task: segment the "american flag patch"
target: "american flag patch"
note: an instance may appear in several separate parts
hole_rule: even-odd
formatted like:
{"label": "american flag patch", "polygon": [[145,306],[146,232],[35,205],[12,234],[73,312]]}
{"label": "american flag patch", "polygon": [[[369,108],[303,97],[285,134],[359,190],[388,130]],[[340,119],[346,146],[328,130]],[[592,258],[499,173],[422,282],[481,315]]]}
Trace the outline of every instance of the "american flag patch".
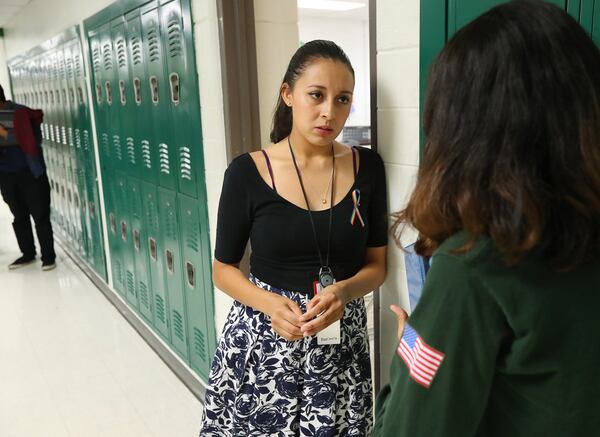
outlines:
{"label": "american flag patch", "polygon": [[397,349],[398,354],[406,364],[409,370],[409,374],[412,379],[426,388],[429,388],[443,360],[445,355],[439,351],[426,344],[415,330],[407,323],[404,325],[404,333]]}

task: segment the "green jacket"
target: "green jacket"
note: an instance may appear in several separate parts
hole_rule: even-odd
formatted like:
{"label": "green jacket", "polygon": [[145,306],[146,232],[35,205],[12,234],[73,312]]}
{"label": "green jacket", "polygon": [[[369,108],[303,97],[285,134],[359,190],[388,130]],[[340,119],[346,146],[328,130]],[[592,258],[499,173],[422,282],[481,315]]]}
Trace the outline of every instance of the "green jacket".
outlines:
{"label": "green jacket", "polygon": [[419,304],[407,322],[425,345],[440,353],[442,363],[427,361],[431,383],[427,389],[417,368],[410,376],[407,363],[396,353],[391,366],[390,385],[384,387],[378,398],[374,436],[451,437],[485,436],[512,437],[526,436],[589,437],[600,435],[600,258],[568,272],[556,272],[532,255],[511,269],[504,264],[488,239],[483,239],[467,254],[453,254],[452,250],[462,246],[465,240],[464,234],[457,234],[446,241],[434,255]]}

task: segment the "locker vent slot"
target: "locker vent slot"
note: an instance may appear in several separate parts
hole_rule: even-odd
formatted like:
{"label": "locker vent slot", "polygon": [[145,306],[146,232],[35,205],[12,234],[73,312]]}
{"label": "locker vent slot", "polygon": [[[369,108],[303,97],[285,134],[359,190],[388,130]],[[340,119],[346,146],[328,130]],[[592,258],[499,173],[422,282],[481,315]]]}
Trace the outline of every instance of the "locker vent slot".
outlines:
{"label": "locker vent slot", "polygon": [[207,356],[206,347],[205,334],[198,328],[194,327],[194,345],[195,351],[197,356],[201,357],[203,361],[206,361],[206,354]]}
{"label": "locker vent slot", "polygon": [[75,76],[77,77],[81,77],[83,76],[82,72],[81,59],[79,53],[78,53],[74,55],[74,62]]}
{"label": "locker vent slot", "polygon": [[183,318],[181,314],[177,311],[173,309],[173,322],[174,332],[176,336],[179,340],[184,341],[184,335]]}
{"label": "locker vent slot", "polygon": [[87,129],[85,130],[83,130],[83,142],[84,150],[88,151],[89,149],[89,133]]}
{"label": "locker vent slot", "polygon": [[182,179],[192,180],[191,152],[190,148],[186,146],[182,146],[179,150],[180,164],[180,175]]}
{"label": "locker vent slot", "polygon": [[144,167],[151,169],[152,167],[151,162],[150,145],[148,140],[142,140],[141,142],[142,154],[142,159]]}
{"label": "locker vent slot", "polygon": [[102,147],[104,151],[105,156],[110,156],[109,138],[107,133],[103,133],[102,136]]}
{"label": "locker vent slot", "polygon": [[115,265],[117,273],[117,283],[119,284],[123,284],[124,282],[123,272],[122,267],[120,260],[116,259],[118,260],[115,260]]}
{"label": "locker vent slot", "polygon": [[73,63],[72,58],[66,58],[66,74],[68,78],[73,78]]}
{"label": "locker vent slot", "polygon": [[186,217],[182,218],[186,221],[186,231],[185,242],[187,247],[197,253],[200,251],[200,237],[199,232],[200,228],[197,223],[195,223],[192,215],[191,210],[187,210]]}
{"label": "locker vent slot", "polygon": [[131,38],[132,56],[133,60],[133,64],[136,65],[141,64],[142,60],[142,50],[140,38],[136,35]]}
{"label": "locker vent slot", "polygon": [[140,280],[138,283],[140,293],[139,293],[141,304],[146,308],[150,308],[150,303],[148,294],[148,288],[145,282],[144,282]]}
{"label": "locker vent slot", "polygon": [[110,70],[113,68],[112,59],[112,48],[110,43],[108,42],[103,45],[103,53],[104,69],[106,70]]}
{"label": "locker vent slot", "polygon": [[162,144],[159,144],[159,151],[160,171],[161,173],[170,174],[169,156],[168,149],[168,145],[164,143],[160,143]]}
{"label": "locker vent slot", "polygon": [[131,164],[135,165],[136,161],[135,154],[135,146],[134,139],[130,137],[127,137],[126,141],[127,147],[127,153],[129,161]]}
{"label": "locker vent slot", "polygon": [[182,41],[182,35],[181,28],[178,17],[175,15],[169,19],[167,26],[169,53],[170,56],[173,57],[181,56],[183,52]]}
{"label": "locker vent slot", "polygon": [[117,56],[118,66],[120,68],[124,68],[127,66],[126,51],[125,42],[123,38],[119,38],[116,43]]}
{"label": "locker vent slot", "polygon": [[73,129],[70,127],[68,127],[67,132],[68,143],[70,147],[73,147],[75,144],[74,145]]}
{"label": "locker vent slot", "polygon": [[64,58],[60,57],[58,63],[58,70],[61,77],[62,78],[64,78],[66,76],[66,72]]}
{"label": "locker vent slot", "polygon": [[129,293],[133,295],[135,295],[135,285],[134,276],[132,272],[128,270],[127,273],[127,288]]}
{"label": "locker vent slot", "polygon": [[77,148],[77,149],[81,149],[82,145],[81,138],[81,134],[79,128],[76,128],[75,131],[75,144]]}
{"label": "locker vent slot", "polygon": [[150,62],[155,62],[160,60],[160,45],[158,37],[158,32],[156,27],[152,27],[147,34],[147,38],[149,46],[149,56]]}
{"label": "locker vent slot", "polygon": [[161,296],[157,295],[155,295],[156,316],[158,320],[159,320],[164,324],[166,323],[165,319],[166,311],[164,301]]}
{"label": "locker vent slot", "polygon": [[65,145],[67,145],[67,137],[65,125],[61,127],[62,143]]}
{"label": "locker vent slot", "polygon": [[117,159],[121,161],[123,156],[122,157],[122,152],[121,143],[119,135],[113,135],[113,145]]}

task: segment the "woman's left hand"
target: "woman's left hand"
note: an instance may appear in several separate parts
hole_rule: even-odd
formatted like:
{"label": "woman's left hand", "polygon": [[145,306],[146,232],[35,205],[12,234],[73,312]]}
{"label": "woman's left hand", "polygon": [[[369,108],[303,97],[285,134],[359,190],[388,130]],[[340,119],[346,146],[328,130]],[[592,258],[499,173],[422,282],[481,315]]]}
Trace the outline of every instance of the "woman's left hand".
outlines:
{"label": "woman's left hand", "polygon": [[303,323],[301,330],[304,336],[313,336],[333,323],[341,319],[348,299],[342,288],[336,284],[332,284],[324,289],[323,291],[311,299],[307,306],[307,311],[300,318],[300,322]]}

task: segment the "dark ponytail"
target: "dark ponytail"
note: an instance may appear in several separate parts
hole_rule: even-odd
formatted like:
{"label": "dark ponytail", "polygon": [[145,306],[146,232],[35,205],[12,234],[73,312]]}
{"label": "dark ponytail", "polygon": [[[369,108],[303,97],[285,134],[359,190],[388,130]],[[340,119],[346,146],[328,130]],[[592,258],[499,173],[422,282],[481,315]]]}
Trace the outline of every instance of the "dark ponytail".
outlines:
{"label": "dark ponytail", "polygon": [[[312,61],[319,59],[328,59],[340,62],[347,66],[354,77],[354,70],[349,59],[345,53],[338,45],[331,41],[325,40],[313,40],[302,45],[295,53],[291,59],[283,79],[282,84],[287,84],[292,90],[298,78]],[[292,108],[287,106],[282,97],[280,91],[273,117],[270,138],[271,142],[276,143],[288,136],[291,132],[293,123]]]}

